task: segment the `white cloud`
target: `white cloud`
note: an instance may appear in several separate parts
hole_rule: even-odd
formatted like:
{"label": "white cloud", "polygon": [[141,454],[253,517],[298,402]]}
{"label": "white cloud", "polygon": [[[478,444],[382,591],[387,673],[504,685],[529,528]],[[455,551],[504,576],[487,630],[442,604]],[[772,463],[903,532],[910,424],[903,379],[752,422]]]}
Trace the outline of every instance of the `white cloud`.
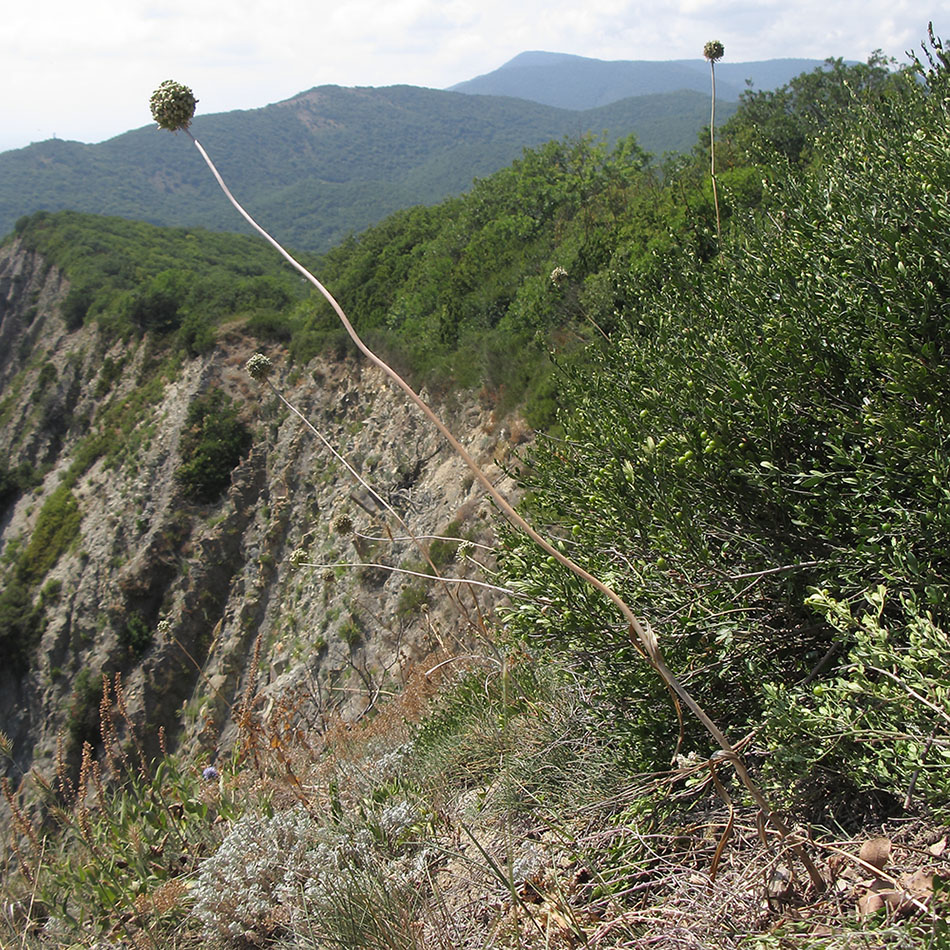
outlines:
{"label": "white cloud", "polygon": [[832,55],[861,60],[877,47],[900,59],[924,37],[933,6],[920,0],[731,0],[670,0],[664,4],[639,0],[601,0],[590,5],[566,0],[352,0],[332,6],[310,0],[161,0],[69,0],[36,0],[7,11],[0,46],[5,77],[0,126],[0,150],[55,135],[93,142],[148,123],[147,98],[161,80],[174,77],[194,87],[204,112],[257,107],[320,84],[361,85],[415,84],[441,88],[496,68],[521,51],[538,49],[609,59],[699,59],[705,41],[718,37],[725,45],[727,60],[742,61],[783,56],[821,58]]}

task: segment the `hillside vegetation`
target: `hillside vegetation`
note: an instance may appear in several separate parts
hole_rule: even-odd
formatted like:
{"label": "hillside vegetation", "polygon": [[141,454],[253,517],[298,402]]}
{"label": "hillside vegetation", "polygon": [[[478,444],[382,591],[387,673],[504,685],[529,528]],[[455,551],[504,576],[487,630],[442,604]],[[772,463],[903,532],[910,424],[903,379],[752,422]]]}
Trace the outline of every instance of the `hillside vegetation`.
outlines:
{"label": "hillside vegetation", "polygon": [[[401,208],[436,201],[467,190],[476,176],[489,175],[517,157],[524,148],[555,138],[607,131],[615,138],[636,132],[646,146],[656,151],[688,150],[708,114],[709,95],[685,90],[633,97],[604,108],[576,111],[511,98],[474,96],[408,86],[354,89],[323,85],[264,108],[196,117],[194,131],[206,146],[222,156],[222,171],[249,207],[294,246],[322,251]],[[52,140],[0,154],[0,234],[6,234],[20,216],[40,210],[72,210],[142,219],[159,224],[239,232],[247,229],[221,195],[196,151],[181,137],[167,136],[151,125],[94,145]],[[736,105],[725,101],[719,114],[725,119]]]}
{"label": "hillside vegetation", "polygon": [[[716,142],[721,247],[704,138],[691,155],[653,162],[634,140],[554,139],[439,206],[407,208],[328,252],[315,266],[365,336],[436,395],[471,386],[499,413],[522,405],[539,438],[509,463],[524,490],[522,510],[568,554],[620,592],[654,628],[672,667],[737,744],[772,805],[788,816],[791,838],[770,829],[707,736],[672,699],[612,607],[513,530],[503,531],[495,582],[512,595],[469,655],[440,660],[367,721],[307,735],[289,700],[267,719],[249,688],[232,754],[210,772],[173,754],[142,763],[108,731],[86,753],[78,790],[50,785],[46,794],[64,837],[47,839],[22,810],[6,912],[11,935],[26,945],[102,939],[175,947],[614,948],[948,947],[946,826],[950,813],[950,691],[946,671],[950,614],[950,57],[932,35],[920,62],[893,72],[878,60],[805,74],[775,92],[748,92]],[[209,347],[236,315],[301,372],[315,355],[349,348],[323,300],[297,297],[296,284],[237,239],[136,229],[109,258],[148,261],[134,283],[94,275],[105,255],[74,251],[112,223],[72,214],[25,218],[16,229],[88,291],[89,303],[74,319],[112,321],[184,356],[197,339]],[[251,308],[194,289],[235,279],[204,266],[242,258]],[[472,555],[457,531],[440,538],[439,560]],[[805,873],[802,853],[819,872],[821,887]],[[194,239],[194,255],[169,260]]]}

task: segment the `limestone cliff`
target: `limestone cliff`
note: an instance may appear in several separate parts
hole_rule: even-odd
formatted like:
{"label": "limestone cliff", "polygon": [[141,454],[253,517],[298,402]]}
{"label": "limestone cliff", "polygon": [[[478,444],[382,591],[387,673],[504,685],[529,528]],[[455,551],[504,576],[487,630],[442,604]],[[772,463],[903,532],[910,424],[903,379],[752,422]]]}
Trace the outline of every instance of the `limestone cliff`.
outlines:
{"label": "limestone cliff", "polygon": [[[17,617],[27,616],[35,639],[17,656],[19,628],[4,613],[6,653],[0,674],[0,727],[13,743],[6,773],[14,782],[31,769],[52,770],[59,746],[68,757],[94,738],[101,674],[121,673],[130,713],[154,748],[161,725],[172,743],[213,752],[233,741],[233,710],[248,695],[266,713],[283,696],[303,726],[317,730],[329,709],[356,717],[436,650],[456,650],[477,633],[480,613],[492,606],[490,591],[434,582],[388,568],[432,573],[408,534],[469,538],[473,559],[490,558],[490,508],[459,463],[421,417],[375,370],[352,359],[289,367],[274,350],[275,382],[366,483],[362,485],[301,421],[247,374],[243,365],[258,346],[232,324],[205,355],[192,359],[172,354],[150,337],[113,338],[93,322],[70,331],[59,312],[69,285],[57,270],[15,242],[0,249],[0,454],[7,477],[0,514],[3,584],[26,592]],[[176,477],[189,410],[198,397],[217,388],[231,398],[254,437],[219,498],[206,504],[189,500]],[[474,454],[504,481],[498,462],[510,452],[510,432],[497,426],[472,398],[441,407]],[[449,539],[430,548],[432,559],[448,577],[473,570]]]}

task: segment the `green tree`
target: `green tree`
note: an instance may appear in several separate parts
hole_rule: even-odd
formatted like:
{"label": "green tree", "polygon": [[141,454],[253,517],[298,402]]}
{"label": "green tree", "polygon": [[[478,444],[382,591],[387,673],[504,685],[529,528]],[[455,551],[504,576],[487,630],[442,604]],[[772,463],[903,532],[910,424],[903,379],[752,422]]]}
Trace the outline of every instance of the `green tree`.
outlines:
{"label": "green tree", "polygon": [[143,287],[134,293],[129,302],[129,317],[135,326],[144,331],[152,331],[159,334],[167,333],[177,328],[181,322],[180,312],[188,291],[188,280],[186,276],[174,270],[166,270],[156,275]]}
{"label": "green tree", "polygon": [[823,67],[800,75],[779,89],[748,91],[743,94],[738,111],[722,129],[723,138],[755,160],[770,162],[780,158],[795,163],[808,156],[812,141],[825,129],[884,94],[892,85],[891,62],[877,50],[864,64],[846,64],[842,58],[829,58]]}
{"label": "green tree", "polygon": [[210,502],[216,500],[228,485],[231,471],[251,445],[251,432],[245,423],[240,420],[238,410],[222,390],[216,388],[195,399],[189,409],[180,444],[181,463],[175,474],[187,497],[198,502]]}

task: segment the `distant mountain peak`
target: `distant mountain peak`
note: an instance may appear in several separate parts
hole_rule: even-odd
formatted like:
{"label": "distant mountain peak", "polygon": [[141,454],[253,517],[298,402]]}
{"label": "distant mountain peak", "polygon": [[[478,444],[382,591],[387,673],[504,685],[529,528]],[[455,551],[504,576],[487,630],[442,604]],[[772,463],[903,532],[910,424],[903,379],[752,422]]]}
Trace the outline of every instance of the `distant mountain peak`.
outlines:
{"label": "distant mountain peak", "polygon": [[594,63],[601,63],[606,61],[573,54],[534,50],[521,52],[501,66],[499,69],[540,66],[544,66],[573,61],[588,61]]}
{"label": "distant mountain peak", "polygon": [[[688,59],[658,61],[646,60],[602,60],[573,54],[534,50],[520,53],[493,71],[450,87],[451,91],[482,95],[498,95],[524,99],[555,107],[579,110],[602,107],[629,97],[684,91],[709,93],[708,65],[701,55]],[[717,84],[720,97],[725,100],[737,100],[746,87],[747,80],[757,89],[777,88],[799,74],[821,66],[822,60],[785,58],[742,63],[721,62],[717,66]]]}

